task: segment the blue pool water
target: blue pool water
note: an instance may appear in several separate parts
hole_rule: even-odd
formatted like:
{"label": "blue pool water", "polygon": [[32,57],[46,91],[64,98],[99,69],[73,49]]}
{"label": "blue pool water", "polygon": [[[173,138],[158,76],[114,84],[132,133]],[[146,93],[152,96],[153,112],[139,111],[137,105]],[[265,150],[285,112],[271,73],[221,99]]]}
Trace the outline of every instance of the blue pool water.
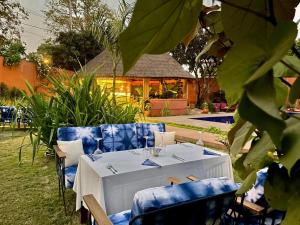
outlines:
{"label": "blue pool water", "polygon": [[234,123],[234,121],[233,116],[219,116],[215,117],[206,117],[190,118],[192,119],[201,120],[213,122],[225,123],[229,123],[230,124]]}

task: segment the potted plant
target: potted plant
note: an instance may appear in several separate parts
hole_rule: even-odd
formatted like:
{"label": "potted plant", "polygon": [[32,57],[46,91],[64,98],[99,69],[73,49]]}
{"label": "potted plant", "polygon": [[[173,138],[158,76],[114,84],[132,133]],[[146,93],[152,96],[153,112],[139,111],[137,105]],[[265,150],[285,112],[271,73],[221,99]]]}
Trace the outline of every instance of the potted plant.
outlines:
{"label": "potted plant", "polygon": [[150,101],[145,101],[144,106],[144,115],[147,117],[151,116],[150,115],[151,106]]}
{"label": "potted plant", "polygon": [[203,114],[207,114],[209,112],[208,103],[207,102],[203,102],[201,106],[202,112]]}

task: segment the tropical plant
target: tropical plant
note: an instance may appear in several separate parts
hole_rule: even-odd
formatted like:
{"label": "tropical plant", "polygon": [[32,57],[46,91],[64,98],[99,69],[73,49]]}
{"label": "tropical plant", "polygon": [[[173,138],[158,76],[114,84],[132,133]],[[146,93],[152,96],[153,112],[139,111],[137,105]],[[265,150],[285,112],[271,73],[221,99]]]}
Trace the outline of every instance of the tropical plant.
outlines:
{"label": "tropical plant", "polygon": [[[273,209],[287,210],[283,225],[299,224],[300,218],[299,210],[300,196],[300,121],[298,117],[287,115],[284,109],[287,101],[293,102],[300,97],[300,53],[295,46],[295,41],[297,34],[297,24],[293,22],[295,7],[299,4],[299,0],[288,1],[274,0],[221,0],[221,9],[216,11],[216,7],[204,7],[201,0],[162,0],[137,0],[132,18],[128,27],[120,36],[120,43],[124,68],[125,73],[133,66],[142,54],[159,54],[164,53],[172,49],[182,40],[187,45],[194,37],[199,25],[213,33],[215,37],[207,43],[207,49],[220,53],[224,56],[224,60],[218,70],[218,80],[221,87],[226,93],[227,102],[231,105],[239,102],[238,109],[240,119],[230,132],[228,137],[231,153],[236,159],[234,166],[244,180],[243,184],[237,194],[241,194],[251,188],[256,178],[256,173],[260,168],[268,167],[268,175],[264,187],[266,199]],[[285,70],[279,70],[278,66],[293,70],[297,77],[296,82],[292,85],[285,81]],[[252,142],[251,148],[247,154],[240,151],[251,137],[254,130],[256,135]],[[290,49],[293,53],[292,57],[288,54]],[[288,98],[288,87],[290,87],[290,93]],[[221,44],[214,44],[217,40]]]}
{"label": "tropical plant", "polygon": [[133,104],[127,104],[125,103],[114,105],[110,96],[109,91],[97,85],[94,76],[90,74],[76,74],[71,77],[67,75],[61,75],[57,77],[53,76],[47,77],[49,84],[46,89],[50,96],[35,92],[29,83],[26,83],[31,95],[25,95],[32,119],[32,123],[29,129],[31,140],[33,147],[33,158],[41,143],[46,145],[50,151],[56,142],[57,130],[58,127],[74,126],[98,126],[105,123],[131,123],[135,122],[137,114],[140,113],[140,108]]}
{"label": "tropical plant", "polygon": [[19,40],[12,40],[10,41],[6,41],[4,45],[1,47],[0,48],[0,56],[3,56],[4,58],[4,65],[11,66],[19,64],[25,54],[25,47],[21,41]]}
{"label": "tropical plant", "polygon": [[106,50],[109,54],[112,60],[113,81],[112,85],[113,103],[116,104],[116,97],[115,95],[116,85],[117,67],[121,60],[121,55],[119,43],[119,36],[125,29],[132,12],[132,8],[130,4],[128,4],[125,0],[121,0],[118,8],[116,11],[112,11],[111,15],[103,14],[99,14],[92,25],[91,28],[92,33],[97,36],[100,41],[104,46]]}
{"label": "tropical plant", "polygon": [[161,111],[161,116],[164,117],[170,116],[171,111],[170,110],[170,106],[169,102],[164,102],[164,105]]}

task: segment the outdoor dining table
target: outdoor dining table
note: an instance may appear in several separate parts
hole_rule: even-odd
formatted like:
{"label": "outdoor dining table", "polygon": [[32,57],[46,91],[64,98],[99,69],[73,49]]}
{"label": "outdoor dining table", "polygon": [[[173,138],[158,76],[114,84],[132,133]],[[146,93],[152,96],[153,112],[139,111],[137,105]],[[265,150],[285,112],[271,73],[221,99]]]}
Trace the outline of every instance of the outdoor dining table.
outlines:
{"label": "outdoor dining table", "polygon": [[[189,143],[168,145],[157,158],[153,156],[143,149],[138,149],[114,152],[102,153],[100,158],[94,161],[87,155],[81,156],[76,175],[73,189],[76,193],[76,210],[80,209],[82,205],[82,196],[89,194],[93,194],[99,203],[108,214],[117,213],[131,208],[134,194],[138,191],[148,188],[168,185],[167,177],[175,176],[187,182],[186,176],[191,175],[197,176],[201,179],[216,177],[227,177],[233,180],[233,175],[231,161],[229,155],[193,144]],[[157,164],[156,166],[142,165],[148,159]],[[109,168],[113,165],[113,169]]]}

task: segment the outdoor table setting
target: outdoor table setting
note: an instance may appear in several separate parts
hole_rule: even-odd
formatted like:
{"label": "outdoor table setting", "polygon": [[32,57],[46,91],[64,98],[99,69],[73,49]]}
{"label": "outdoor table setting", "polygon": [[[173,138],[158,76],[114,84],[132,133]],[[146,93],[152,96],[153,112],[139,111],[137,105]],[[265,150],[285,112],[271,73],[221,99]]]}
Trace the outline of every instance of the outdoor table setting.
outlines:
{"label": "outdoor table setting", "polygon": [[168,185],[167,177],[176,176],[184,181],[188,175],[193,175],[201,179],[216,177],[227,177],[233,180],[233,175],[230,158],[228,154],[222,153],[190,143],[181,143],[158,148],[152,148],[136,149],[124,151],[110,152],[92,155],[84,155],[80,157],[78,168],[73,189],[76,193],[76,211],[82,206],[82,196],[89,194],[93,194],[101,206],[105,210],[107,214],[111,214],[126,210],[131,208],[134,194],[138,191],[148,188]]}

